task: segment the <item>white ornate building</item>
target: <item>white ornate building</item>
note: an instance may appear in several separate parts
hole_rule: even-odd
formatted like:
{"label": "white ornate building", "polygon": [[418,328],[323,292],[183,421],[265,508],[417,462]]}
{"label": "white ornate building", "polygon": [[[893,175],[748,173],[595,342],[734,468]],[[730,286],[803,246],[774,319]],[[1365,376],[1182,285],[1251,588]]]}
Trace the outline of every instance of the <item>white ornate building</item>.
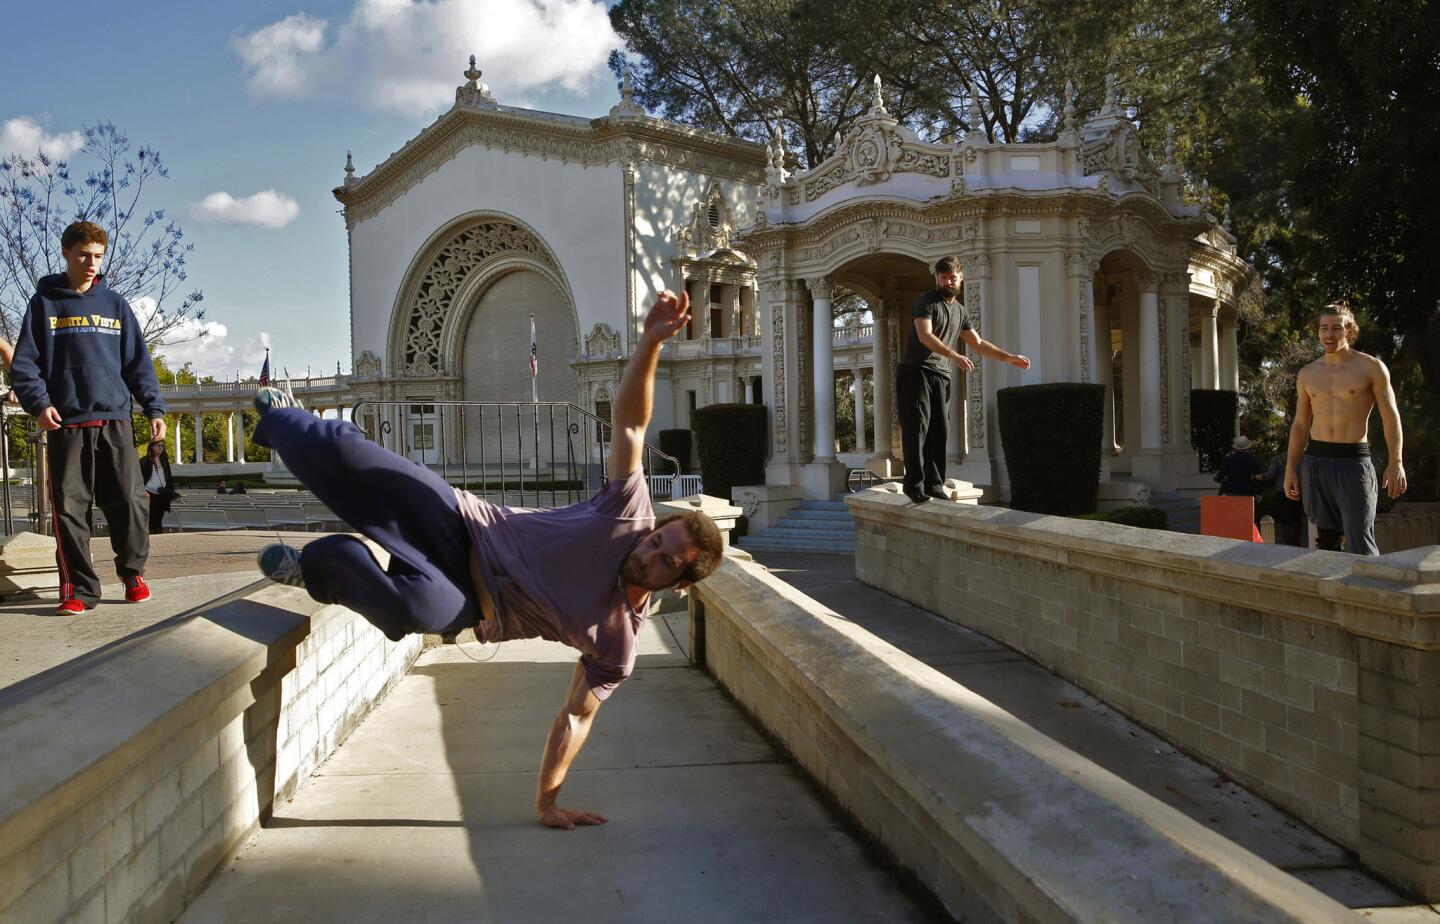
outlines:
{"label": "white ornate building", "polygon": [[[352,390],[356,399],[512,401],[529,401],[529,318],[536,318],[540,400],[572,401],[604,418],[649,301],[660,288],[689,289],[695,320],[662,354],[653,429],[687,426],[691,410],[716,402],[762,401],[771,411],[768,482],[820,497],[838,485],[847,462],[895,473],[899,456],[891,389],[895,355],[908,328],[908,304],[934,281],[928,266],[944,255],[962,258],[970,318],[986,337],[1033,359],[1030,371],[987,362],[967,378],[956,371],[951,454],[961,478],[1003,490],[1006,478],[995,416],[995,391],[1007,385],[1058,381],[1111,382],[1113,355],[1127,387],[1107,418],[1106,471],[1158,488],[1197,487],[1195,456],[1189,445],[1189,388],[1236,386],[1235,303],[1251,274],[1205,200],[1187,205],[1173,154],[1154,164],[1111,92],[1102,111],[1079,126],[1070,106],[1057,142],[994,145],[976,131],[955,144],[926,143],[886,113],[878,81],[869,110],[842,139],[836,155],[808,172],[787,172],[782,142],[759,146],[646,116],[625,87],[610,115],[594,120],[503,106],[490,95],[472,61],[453,107],[368,174],[357,177],[350,163],[335,196],[344,205],[351,259]],[[873,380],[874,419],[858,421],[860,457],[836,458],[833,376]],[[875,324],[835,328],[831,304],[840,289],[865,298]]]}

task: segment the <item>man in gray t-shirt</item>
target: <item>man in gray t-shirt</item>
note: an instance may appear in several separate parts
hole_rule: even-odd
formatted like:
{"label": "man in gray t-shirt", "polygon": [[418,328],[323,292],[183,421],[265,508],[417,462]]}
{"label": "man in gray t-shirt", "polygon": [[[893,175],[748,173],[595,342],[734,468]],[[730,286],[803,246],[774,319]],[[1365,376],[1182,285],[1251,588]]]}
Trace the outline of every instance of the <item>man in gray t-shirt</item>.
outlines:
{"label": "man in gray t-shirt", "polygon": [[567,829],[606,821],[597,813],[559,807],[555,801],[569,768],[583,746],[598,708],[635,667],[636,637],[646,622],[652,593],[702,580],[720,564],[724,543],[714,523],[696,510],[655,520],[640,462],[652,409],[656,369],[662,343],[689,321],[688,298],[664,292],[656,299],[613,402],[608,485],[589,501],[549,511],[498,507],[452,487],[432,471],[380,448],[349,422],[315,419],[279,389],[263,388],[255,399],[262,416],[254,440],[281,453],[290,471],[342,520],[391,554],[388,568],[381,568],[361,539],[349,534],[326,536],[297,551],[278,543],[261,551],[260,568],[271,580],[305,588],[315,599],[352,608],[396,641],[413,632],[453,634],[469,626],[485,641],[538,637],[561,641],[581,652],[563,706],[550,729],[541,764],[535,805],[540,824]]}
{"label": "man in gray t-shirt", "polygon": [[901,426],[904,463],[904,492],[916,505],[934,498],[945,499],[945,453],[950,362],[968,372],[975,366],[959,349],[962,341],[982,356],[997,359],[1026,370],[1031,361],[1023,355],[1012,354],[981,338],[972,326],[959,297],[963,276],[958,259],[946,256],[935,265],[936,288],[922,295],[913,305],[906,349],[897,367],[896,386],[897,415]]}

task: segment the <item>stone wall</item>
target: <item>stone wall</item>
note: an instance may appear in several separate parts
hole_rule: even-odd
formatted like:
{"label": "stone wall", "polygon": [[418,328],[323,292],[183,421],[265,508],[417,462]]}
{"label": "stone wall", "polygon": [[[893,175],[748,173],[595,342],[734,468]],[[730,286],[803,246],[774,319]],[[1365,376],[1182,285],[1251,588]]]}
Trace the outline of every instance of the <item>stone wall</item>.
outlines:
{"label": "stone wall", "polygon": [[1353,921],[1344,907],[1010,716],[932,668],[838,616],[763,570],[731,558],[717,573],[692,589],[691,651],[823,789],[905,869],[932,891],[957,920],[1082,922]]}
{"label": "stone wall", "polygon": [[403,675],[420,651],[419,636],[397,646],[349,610],[317,604],[301,591],[262,583],[242,595],[137,636],[4,692],[0,699],[0,750],[7,770],[0,782],[0,921],[112,920],[173,921],[213,872],[235,852],[269,814],[275,800],[289,796],[338,745],[388,687]]}
{"label": "stone wall", "polygon": [[1012,646],[1355,850],[1367,865],[1432,902],[1440,898],[1440,736],[1423,734],[1440,715],[1440,552],[1434,546],[1374,559],[1162,532],[983,507],[932,504],[918,509],[879,491],[849,499],[857,524],[857,574],[862,580]]}

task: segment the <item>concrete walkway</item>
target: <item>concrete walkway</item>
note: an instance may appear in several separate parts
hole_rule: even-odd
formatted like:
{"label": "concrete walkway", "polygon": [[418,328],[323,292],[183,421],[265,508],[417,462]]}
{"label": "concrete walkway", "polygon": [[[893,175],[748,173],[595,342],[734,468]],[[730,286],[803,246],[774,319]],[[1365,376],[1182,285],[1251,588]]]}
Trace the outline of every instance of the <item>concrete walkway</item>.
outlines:
{"label": "concrete walkway", "polygon": [[561,804],[601,812],[609,824],[567,832],[538,827],[532,810],[539,754],[574,665],[573,650],[542,641],[508,642],[485,664],[469,660],[491,655],[472,642],[432,648],[321,769],[180,917],[182,922],[428,922],[917,921],[934,919],[937,910],[907,893],[845,829],[706,675],[689,664],[680,645],[688,626],[684,614],[650,623],[635,674],[601,710],[587,745],[563,790]]}
{"label": "concrete walkway", "polygon": [[761,552],[754,556],[777,576],[819,602],[950,677],[1036,729],[1351,908],[1367,910],[1367,918],[1389,924],[1440,924],[1440,910],[1417,904],[1360,868],[1352,853],[1180,751],[1084,691],[1000,643],[857,581],[852,556]]}

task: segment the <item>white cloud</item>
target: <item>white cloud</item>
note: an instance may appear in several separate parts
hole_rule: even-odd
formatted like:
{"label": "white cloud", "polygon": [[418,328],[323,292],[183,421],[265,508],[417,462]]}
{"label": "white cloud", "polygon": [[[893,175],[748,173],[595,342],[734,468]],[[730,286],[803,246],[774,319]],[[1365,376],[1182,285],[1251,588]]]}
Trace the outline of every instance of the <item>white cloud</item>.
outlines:
{"label": "white cloud", "polygon": [[299,204],[292,198],[271,189],[238,199],[227,192],[222,191],[209,194],[189,207],[190,216],[195,220],[229,224],[239,224],[270,229],[283,228],[299,215]]}
{"label": "white cloud", "polygon": [[[164,357],[169,369],[178,370],[188,363],[197,374],[213,376],[220,380],[233,380],[238,370],[242,378],[258,375],[266,347],[270,345],[270,335],[265,332],[241,342],[234,342],[226,325],[219,322],[189,318],[167,334],[166,343],[154,348],[153,353]],[[152,297],[140,297],[130,303],[142,326],[148,323],[155,313],[156,303]]]}
{"label": "white cloud", "polygon": [[56,159],[67,159],[82,148],[85,144],[83,132],[69,131],[49,134],[39,122],[29,116],[19,116],[5,121],[0,127],[0,157],[17,154],[23,157],[33,157],[38,151]]}
{"label": "white cloud", "polygon": [[475,54],[486,81],[502,103],[513,102],[519,93],[555,87],[581,93],[605,76],[608,52],[622,44],[610,26],[605,3],[596,0],[356,0],[349,17],[327,42],[328,22],[300,12],[233,40],[233,47],[244,63],[252,96],[282,98],[353,97],[370,106],[409,114],[431,112],[452,102],[470,54]]}

